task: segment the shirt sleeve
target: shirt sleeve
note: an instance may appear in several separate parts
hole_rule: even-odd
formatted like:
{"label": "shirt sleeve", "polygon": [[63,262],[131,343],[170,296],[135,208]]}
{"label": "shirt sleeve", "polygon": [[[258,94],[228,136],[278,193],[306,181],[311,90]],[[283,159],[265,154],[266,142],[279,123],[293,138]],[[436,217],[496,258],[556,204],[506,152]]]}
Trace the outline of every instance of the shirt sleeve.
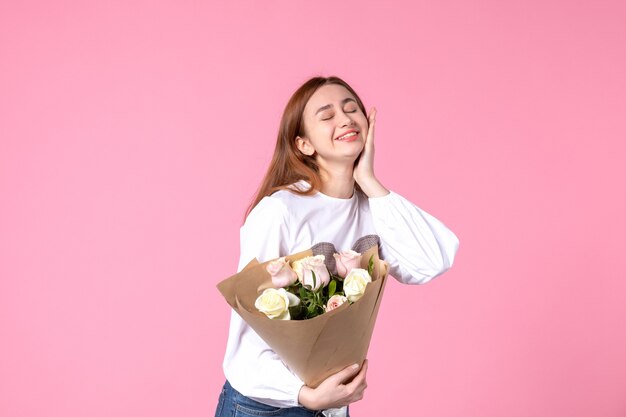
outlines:
{"label": "shirt sleeve", "polygon": [[[240,346],[233,347],[236,353],[229,362],[227,376],[232,385],[240,392],[248,397],[263,403],[281,408],[299,406],[298,398],[299,392],[304,383],[288,369],[279,357],[241,318],[238,314],[231,314],[231,333],[228,339],[234,338]],[[289,213],[283,201],[267,196],[251,211],[240,231],[240,257],[238,271],[242,270],[250,261],[256,258],[260,263],[286,255],[289,236]]]}
{"label": "shirt sleeve", "polygon": [[369,198],[369,203],[376,231],[381,241],[381,254],[383,259],[390,264],[390,274],[399,281],[408,284],[423,284],[442,274],[452,266],[459,244],[458,237],[440,221],[395,192],[391,191],[387,196]]}
{"label": "shirt sleeve", "polygon": [[256,258],[260,263],[286,255],[287,245],[289,237],[289,215],[286,205],[279,200],[271,197],[265,197],[254,208],[249,214],[240,230],[240,257],[238,271],[240,271],[251,261]]}

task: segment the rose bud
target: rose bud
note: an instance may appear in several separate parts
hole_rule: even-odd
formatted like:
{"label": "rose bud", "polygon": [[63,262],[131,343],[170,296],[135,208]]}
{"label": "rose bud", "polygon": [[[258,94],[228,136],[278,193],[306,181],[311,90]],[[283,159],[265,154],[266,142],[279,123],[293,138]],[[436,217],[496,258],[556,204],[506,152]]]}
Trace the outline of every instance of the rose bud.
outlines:
{"label": "rose bud", "polygon": [[360,268],[361,262],[361,254],[352,250],[347,250],[333,255],[336,261],[337,272],[339,276],[344,277],[349,273],[351,269],[356,268]]}
{"label": "rose bud", "polygon": [[283,288],[277,289],[273,288],[269,288],[264,290],[262,294],[255,300],[255,307],[271,319],[290,320],[289,307],[297,306],[300,302],[298,297],[288,292]]}
{"label": "rose bud", "polygon": [[[302,285],[314,291],[326,286],[330,280],[330,276],[328,271],[324,262],[326,256],[322,255],[316,255],[307,257],[293,262],[293,269],[296,273]],[[315,279],[313,279],[313,274],[315,275]]]}
{"label": "rose bud", "polygon": [[266,270],[270,275],[272,279],[272,283],[275,288],[287,287],[291,285],[296,281],[298,277],[284,257],[280,258],[270,262],[266,266]]}
{"label": "rose bud", "polygon": [[349,301],[354,302],[361,298],[365,291],[367,284],[371,282],[371,278],[367,270],[359,268],[353,268],[344,279],[343,288],[345,294]]}
{"label": "rose bud", "polygon": [[325,308],[325,311],[328,312],[333,310],[340,306],[344,303],[348,301],[348,299],[344,296],[336,294],[337,295],[334,295],[329,299]]}

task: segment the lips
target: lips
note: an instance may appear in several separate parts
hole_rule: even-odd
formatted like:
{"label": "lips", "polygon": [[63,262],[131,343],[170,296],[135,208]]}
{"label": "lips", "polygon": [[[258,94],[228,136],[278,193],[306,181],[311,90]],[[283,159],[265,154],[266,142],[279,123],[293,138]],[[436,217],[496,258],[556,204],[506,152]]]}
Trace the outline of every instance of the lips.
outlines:
{"label": "lips", "polygon": [[348,142],[353,141],[357,139],[359,133],[358,130],[351,130],[346,132],[340,136],[336,138],[335,139],[335,140]]}

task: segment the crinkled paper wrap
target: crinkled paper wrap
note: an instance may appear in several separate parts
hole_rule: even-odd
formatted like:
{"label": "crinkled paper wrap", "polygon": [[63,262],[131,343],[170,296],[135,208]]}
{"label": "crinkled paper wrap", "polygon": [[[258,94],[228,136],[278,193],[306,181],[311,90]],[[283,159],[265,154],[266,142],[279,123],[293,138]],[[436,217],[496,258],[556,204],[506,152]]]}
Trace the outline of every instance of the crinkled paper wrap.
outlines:
{"label": "crinkled paper wrap", "polygon": [[[364,295],[356,302],[352,304],[346,303],[334,310],[308,320],[272,320],[257,310],[254,304],[260,289],[271,287],[271,278],[265,267],[268,262],[263,263],[253,260],[239,273],[219,283],[217,287],[228,303],[280,357],[285,364],[309,387],[316,387],[329,376],[355,363],[361,364],[366,357],[388,274],[388,264],[378,258],[378,246],[374,246],[363,253],[361,267],[367,269],[369,258],[374,255],[374,270],[372,274],[372,282],[367,285]],[[287,256],[289,262],[314,254],[310,250]]]}

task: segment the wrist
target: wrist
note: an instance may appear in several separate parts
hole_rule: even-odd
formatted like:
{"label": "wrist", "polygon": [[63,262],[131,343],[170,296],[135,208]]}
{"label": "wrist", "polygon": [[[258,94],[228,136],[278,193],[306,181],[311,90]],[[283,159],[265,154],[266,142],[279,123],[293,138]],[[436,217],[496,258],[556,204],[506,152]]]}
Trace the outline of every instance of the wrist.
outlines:
{"label": "wrist", "polygon": [[318,410],[317,404],[314,398],[313,393],[313,389],[305,385],[303,385],[300,390],[298,396],[298,402],[303,406],[311,410]]}
{"label": "wrist", "polygon": [[370,198],[382,197],[389,194],[389,190],[383,186],[377,178],[373,176],[361,179],[358,179],[357,182],[364,193]]}

